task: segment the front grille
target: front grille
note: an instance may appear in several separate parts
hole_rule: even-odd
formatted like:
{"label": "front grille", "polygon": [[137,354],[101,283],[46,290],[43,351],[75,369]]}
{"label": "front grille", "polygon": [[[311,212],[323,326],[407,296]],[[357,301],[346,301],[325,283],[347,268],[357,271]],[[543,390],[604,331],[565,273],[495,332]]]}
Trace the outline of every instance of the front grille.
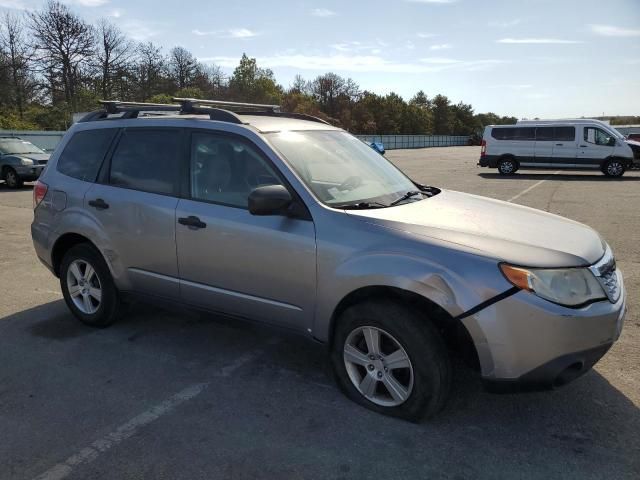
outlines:
{"label": "front grille", "polygon": [[590,269],[599,281],[605,292],[609,300],[614,303],[620,298],[620,288],[617,269],[615,260],[609,246],[607,246],[604,257],[595,264],[590,267]]}

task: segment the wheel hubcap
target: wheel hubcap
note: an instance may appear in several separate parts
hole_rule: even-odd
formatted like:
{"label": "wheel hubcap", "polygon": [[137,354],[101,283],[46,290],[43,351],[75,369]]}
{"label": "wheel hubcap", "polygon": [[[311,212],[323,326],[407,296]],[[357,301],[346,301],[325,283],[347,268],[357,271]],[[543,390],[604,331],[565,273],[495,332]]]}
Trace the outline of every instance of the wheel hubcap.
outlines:
{"label": "wheel hubcap", "polygon": [[512,163],[510,162],[503,162],[501,165],[501,170],[505,173],[510,173],[513,171],[514,167]]}
{"label": "wheel hubcap", "polygon": [[377,327],[365,326],[353,330],[346,339],[344,346],[343,357],[346,369],[350,379],[358,391],[366,398],[377,405],[389,407],[397,406],[405,402],[411,394],[414,380],[413,368],[408,355],[400,343],[389,333]]}
{"label": "wheel hubcap", "polygon": [[67,272],[67,286],[69,294],[75,306],[84,314],[92,314],[96,312],[100,306],[102,290],[100,280],[93,267],[86,260],[75,260],[70,265]]}
{"label": "wheel hubcap", "polygon": [[622,171],[623,168],[621,164],[617,162],[613,162],[608,165],[608,173],[615,176],[619,175]]}

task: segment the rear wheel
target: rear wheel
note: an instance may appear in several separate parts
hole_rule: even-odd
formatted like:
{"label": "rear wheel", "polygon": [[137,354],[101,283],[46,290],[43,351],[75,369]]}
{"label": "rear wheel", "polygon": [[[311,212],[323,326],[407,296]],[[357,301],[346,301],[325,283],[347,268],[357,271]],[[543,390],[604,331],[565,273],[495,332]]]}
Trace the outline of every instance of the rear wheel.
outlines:
{"label": "rear wheel", "polygon": [[621,161],[615,158],[607,161],[604,165],[602,170],[605,175],[611,177],[621,177],[624,173],[626,169],[625,164]]}
{"label": "rear wheel", "polygon": [[512,158],[509,157],[501,159],[498,163],[498,170],[500,174],[505,175],[510,175],[514,173],[518,170],[518,163]]}
{"label": "rear wheel", "polygon": [[8,187],[14,189],[19,188],[24,184],[20,178],[13,168],[8,167],[4,173],[5,182]]}
{"label": "rear wheel", "polygon": [[102,256],[96,248],[88,244],[80,244],[71,248],[63,257],[60,270],[60,279],[61,287],[66,304],[75,316],[82,322],[88,325],[98,327],[106,327],[115,322],[118,316],[120,303],[118,293],[107,265]]}
{"label": "rear wheel", "polygon": [[451,366],[443,340],[433,325],[426,319],[413,310],[397,303],[376,300],[366,302],[349,307],[337,320],[331,355],[332,365],[337,382],[345,394],[355,402],[374,411],[412,421],[418,421],[433,416],[444,406],[449,392],[451,377]]}

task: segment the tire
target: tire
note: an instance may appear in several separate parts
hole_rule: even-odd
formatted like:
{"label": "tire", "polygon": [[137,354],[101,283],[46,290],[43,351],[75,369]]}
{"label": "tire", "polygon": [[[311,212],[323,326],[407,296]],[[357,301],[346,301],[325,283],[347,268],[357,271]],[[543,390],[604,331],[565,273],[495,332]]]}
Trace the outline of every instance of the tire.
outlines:
{"label": "tire", "polygon": [[615,158],[613,158],[604,163],[602,170],[606,176],[615,178],[617,177],[621,177],[624,173],[626,169],[624,162]]}
{"label": "tire", "polygon": [[13,168],[7,167],[4,173],[5,182],[8,188],[15,189],[23,187],[23,182]]}
{"label": "tire", "polygon": [[[60,284],[66,304],[75,316],[84,324],[95,327],[106,327],[112,324],[117,320],[120,308],[120,297],[108,267],[100,252],[90,244],[82,243],[73,247],[66,252],[62,260],[60,270]],[[87,266],[91,267],[94,273],[87,269]]]}
{"label": "tire", "polygon": [[505,175],[509,175],[513,174],[518,170],[518,166],[517,161],[510,157],[499,160],[497,168],[500,174]]}
{"label": "tire", "polygon": [[[342,391],[354,402],[376,412],[417,422],[431,417],[440,411],[445,404],[450,390],[451,380],[451,364],[443,339],[435,328],[424,315],[399,303],[379,300],[371,300],[347,308],[337,320],[331,351],[331,361],[335,378]],[[376,332],[380,339],[379,358],[371,357],[367,339],[371,340]],[[395,397],[386,385],[394,387],[399,384]],[[397,366],[392,369],[391,358]],[[371,383],[375,384],[371,394]],[[370,396],[364,394],[368,389]]]}

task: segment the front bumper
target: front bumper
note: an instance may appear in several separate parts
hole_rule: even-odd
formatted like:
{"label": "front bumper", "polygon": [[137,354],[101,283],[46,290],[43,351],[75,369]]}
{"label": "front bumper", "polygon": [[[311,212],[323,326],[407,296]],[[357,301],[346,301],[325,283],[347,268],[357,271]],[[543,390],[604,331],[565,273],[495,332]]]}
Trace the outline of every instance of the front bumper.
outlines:
{"label": "front bumper", "polygon": [[512,384],[518,387],[544,388],[564,384],[589,370],[620,336],[626,310],[625,292],[621,272],[616,270],[621,294],[615,303],[606,300],[593,303],[580,308],[569,308],[551,303],[531,293],[520,291],[462,320],[474,341],[480,362],[482,377],[489,385],[496,383]]}
{"label": "front bumper", "polygon": [[36,165],[17,165],[13,167],[19,177],[23,180],[28,181],[32,181],[38,179],[40,175],[44,169],[46,165],[34,164]]}

